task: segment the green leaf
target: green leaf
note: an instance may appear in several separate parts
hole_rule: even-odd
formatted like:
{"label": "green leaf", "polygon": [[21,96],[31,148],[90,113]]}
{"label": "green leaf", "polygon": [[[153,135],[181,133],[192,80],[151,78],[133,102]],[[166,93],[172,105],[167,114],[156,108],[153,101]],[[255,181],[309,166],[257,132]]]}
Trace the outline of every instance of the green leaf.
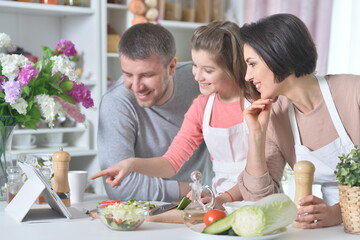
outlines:
{"label": "green leaf", "polygon": [[354,148],[347,154],[343,154],[339,157],[340,161],[338,163],[334,172],[337,180],[338,180],[340,185],[346,185],[350,187],[355,186],[360,186],[360,151],[358,147],[359,146],[354,146]]}
{"label": "green leaf", "polygon": [[60,84],[60,88],[64,91],[68,91],[72,89],[74,85],[74,83],[70,81],[64,81]]}
{"label": "green leaf", "polygon": [[44,54],[44,58],[51,58],[53,56],[53,52],[52,51],[49,47],[45,46],[42,46],[43,54]]}

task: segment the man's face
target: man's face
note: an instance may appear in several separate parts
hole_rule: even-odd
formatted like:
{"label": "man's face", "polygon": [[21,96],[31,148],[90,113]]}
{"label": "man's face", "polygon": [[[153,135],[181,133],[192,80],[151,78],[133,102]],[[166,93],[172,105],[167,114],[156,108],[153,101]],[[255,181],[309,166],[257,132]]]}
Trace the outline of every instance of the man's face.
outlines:
{"label": "man's face", "polygon": [[141,107],[150,107],[156,105],[161,105],[171,98],[173,91],[173,77],[175,73],[176,59],[172,59],[166,67],[155,54],[150,57],[150,58],[142,60],[132,60],[122,55],[120,58],[123,75],[124,75],[125,85],[134,96]]}

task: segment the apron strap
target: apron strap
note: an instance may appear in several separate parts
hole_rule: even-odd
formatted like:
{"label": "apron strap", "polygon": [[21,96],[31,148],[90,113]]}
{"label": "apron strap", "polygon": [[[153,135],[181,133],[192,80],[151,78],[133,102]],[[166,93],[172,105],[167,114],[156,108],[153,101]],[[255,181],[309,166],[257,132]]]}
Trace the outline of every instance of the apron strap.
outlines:
{"label": "apron strap", "polygon": [[212,108],[215,98],[215,93],[214,93],[210,95],[207,102],[204,113],[203,122],[203,126],[210,126],[210,118],[212,110]]}
{"label": "apron strap", "polygon": [[[316,76],[317,79],[326,105],[334,126],[340,138],[345,138],[350,139],[343,125],[335,105],[331,94],[330,91],[329,87],[325,78],[321,76]],[[295,115],[294,107],[291,101],[289,101],[289,108],[288,112],[291,126],[294,137],[294,140],[295,144],[301,145],[300,139],[299,132]]]}
{"label": "apron strap", "polygon": [[295,115],[294,108],[294,107],[291,101],[288,101],[289,105],[288,106],[288,113],[292,130],[292,132],[294,137],[294,141],[295,145],[301,145],[300,136],[299,137],[299,132]]}
{"label": "apron strap", "polygon": [[348,136],[340,118],[337,110],[335,105],[328,85],[326,79],[322,76],[317,76],[321,91],[327,107],[332,120],[335,127],[340,138],[341,137]]}

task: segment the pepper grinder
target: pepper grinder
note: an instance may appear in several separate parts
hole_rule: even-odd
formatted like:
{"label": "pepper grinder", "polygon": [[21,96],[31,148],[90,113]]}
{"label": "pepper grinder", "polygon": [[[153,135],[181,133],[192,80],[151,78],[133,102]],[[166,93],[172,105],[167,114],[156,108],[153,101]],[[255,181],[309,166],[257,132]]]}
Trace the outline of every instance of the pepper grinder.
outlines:
{"label": "pepper grinder", "polygon": [[53,162],[54,178],[53,185],[53,189],[58,195],[66,207],[70,207],[70,201],[69,194],[70,190],[68,180],[69,162],[71,158],[69,153],[64,151],[63,152],[61,148],[60,151],[56,152],[52,155]]}
{"label": "pepper grinder", "polygon": [[[294,201],[296,205],[298,204],[299,200],[306,196],[311,195],[312,195],[312,187],[314,175],[315,167],[312,162],[306,161],[298,161],[294,166],[295,183],[296,187],[295,197]],[[302,223],[296,222],[294,221],[292,225],[294,227],[298,228],[302,228],[302,226],[308,224],[306,223]],[[300,207],[302,206],[298,206],[298,208]]]}

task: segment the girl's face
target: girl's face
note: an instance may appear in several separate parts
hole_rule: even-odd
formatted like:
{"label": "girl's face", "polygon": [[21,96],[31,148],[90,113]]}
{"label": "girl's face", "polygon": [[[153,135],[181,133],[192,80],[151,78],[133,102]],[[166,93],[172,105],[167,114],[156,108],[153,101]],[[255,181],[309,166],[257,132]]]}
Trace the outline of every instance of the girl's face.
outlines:
{"label": "girl's face", "polygon": [[228,95],[229,91],[230,90],[234,91],[234,80],[231,79],[220,66],[219,67],[213,59],[213,55],[207,51],[203,50],[192,50],[191,52],[192,56],[193,64],[192,72],[196,81],[199,83],[200,92],[204,95],[209,95],[217,92],[221,97],[222,93],[224,96]]}
{"label": "girl's face", "polygon": [[268,67],[259,55],[255,51],[252,47],[245,43],[244,48],[244,57],[247,64],[247,69],[245,79],[247,81],[252,81],[256,88],[258,92],[260,92],[262,99],[272,99],[278,96],[277,89],[278,91],[277,85],[274,81],[274,75],[272,71]]}

